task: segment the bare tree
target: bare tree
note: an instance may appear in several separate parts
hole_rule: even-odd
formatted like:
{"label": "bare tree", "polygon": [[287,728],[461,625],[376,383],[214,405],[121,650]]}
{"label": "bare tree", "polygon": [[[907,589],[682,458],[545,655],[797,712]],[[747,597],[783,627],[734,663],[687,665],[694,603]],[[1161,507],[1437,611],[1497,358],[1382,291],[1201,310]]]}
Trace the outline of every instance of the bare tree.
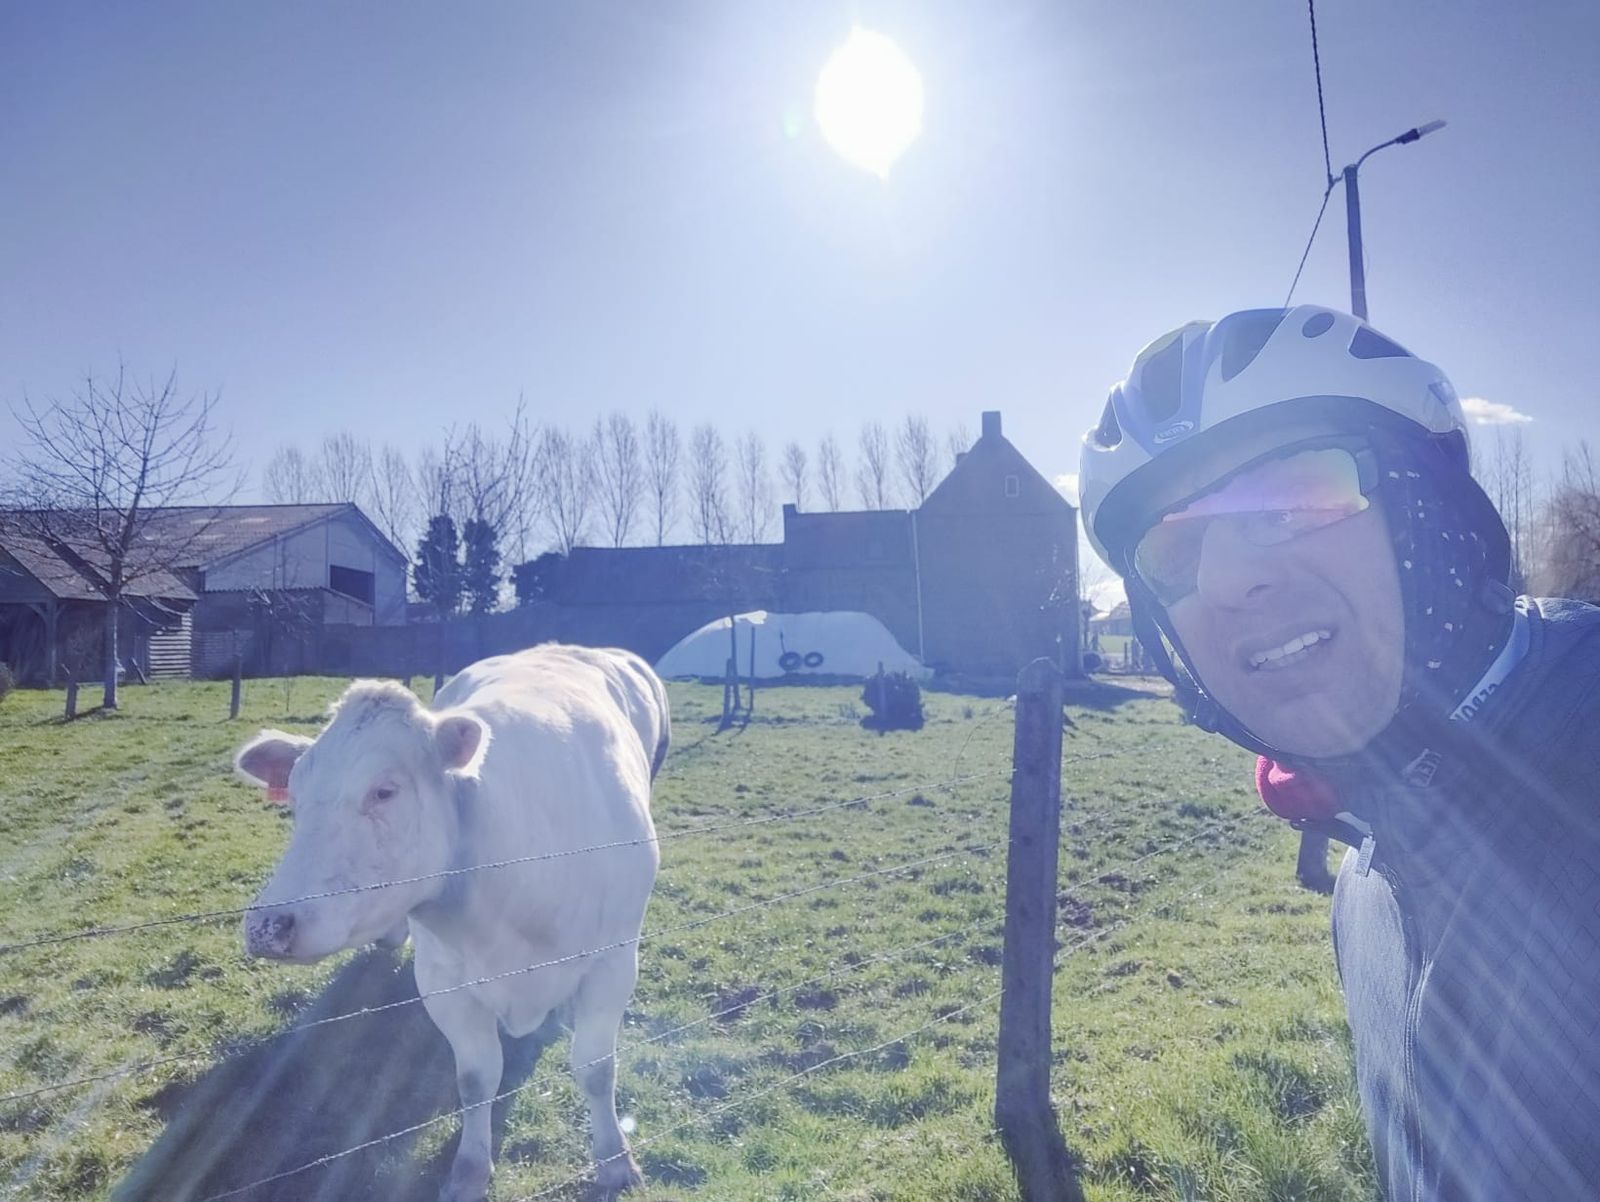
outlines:
{"label": "bare tree", "polygon": [[806,510],[808,482],[808,455],[798,442],[790,441],[785,446],[780,467],[780,472],[785,492],[798,511]]}
{"label": "bare tree", "polygon": [[307,458],[296,444],[280,446],[268,461],[263,473],[262,494],[268,504],[301,504],[319,502],[327,498],[326,484],[319,464]]}
{"label": "bare tree", "polygon": [[[1482,441],[1473,444],[1473,472],[1501,515],[1510,537],[1512,555],[1513,583],[1519,590],[1527,577],[1531,547],[1534,510],[1532,466],[1521,428],[1496,427],[1492,452],[1486,450]],[[1581,476],[1581,462],[1588,455],[1586,446],[1578,456],[1568,455],[1568,469],[1564,474],[1570,483],[1574,475]]]}
{"label": "bare tree", "polygon": [[658,411],[652,411],[647,418],[645,451],[647,480],[657,546],[664,545],[667,533],[675,523],[679,492],[680,439],[676,423]]}
{"label": "bare tree", "polygon": [[461,431],[447,434],[446,461],[451,464],[453,513],[463,531],[469,521],[484,523],[495,532],[496,543],[505,541],[514,555],[521,557],[539,492],[535,447],[538,435],[528,417],[524,399],[519,397],[502,434],[488,432],[474,422]]}
{"label": "bare tree", "polygon": [[543,515],[552,536],[562,554],[569,554],[585,535],[594,496],[594,446],[588,438],[572,435],[560,427],[547,427],[542,432],[538,445],[537,460]]}
{"label": "bare tree", "polygon": [[960,457],[968,451],[974,443],[969,429],[964,423],[958,423],[946,436],[946,448],[948,464],[947,470],[953,470]]}
{"label": "bare tree", "polygon": [[321,475],[325,488],[324,501],[351,503],[365,507],[370,493],[373,467],[370,447],[348,430],[342,430],[323,439],[321,454]]}
{"label": "bare tree", "polygon": [[819,443],[817,466],[819,490],[824,504],[830,512],[838,512],[842,507],[844,492],[844,461],[837,441],[830,432]]}
{"label": "bare tree", "polygon": [[1542,515],[1535,587],[1542,594],[1600,600],[1600,467],[1586,441],[1565,454],[1562,477],[1552,490]]}
{"label": "bare tree", "polygon": [[690,440],[689,481],[692,520],[697,541],[706,545],[731,543],[733,530],[727,493],[727,450],[720,434],[711,424],[695,427]]}
{"label": "bare tree", "polygon": [[[117,707],[118,629],[120,612],[134,590],[157,583],[184,561],[215,519],[216,508],[236,494],[240,481],[231,475],[231,441],[214,428],[217,393],[179,397],[174,370],[162,381],[130,384],[121,366],[113,379],[86,376],[83,386],[67,399],[52,399],[40,406],[28,399],[13,413],[29,444],[11,458],[12,499],[19,509],[9,517],[26,533],[81,564],[104,598],[104,709]],[[162,510],[202,504],[207,507],[187,513],[182,521],[163,520]]]}
{"label": "bare tree", "polygon": [[637,430],[633,422],[625,413],[615,412],[603,420],[597,418],[593,436],[597,451],[599,505],[613,548],[624,545],[635,522],[645,486],[645,476]]}
{"label": "bare tree", "polygon": [[919,416],[907,416],[897,432],[896,441],[896,456],[909,507],[920,506],[937,482],[938,470],[936,462],[937,449],[926,418]]}
{"label": "bare tree", "polygon": [[752,430],[739,439],[736,448],[739,507],[739,531],[748,543],[764,542],[770,529],[773,503],[772,483],[767,464],[765,443],[759,434]]}
{"label": "bare tree", "polygon": [[409,554],[416,525],[417,484],[403,454],[393,446],[385,444],[374,466],[372,494],[372,516],[391,542]]}
{"label": "bare tree", "polygon": [[856,477],[857,488],[865,509],[880,510],[890,507],[888,492],[890,463],[889,437],[881,422],[871,421],[863,426],[859,441],[859,455]]}

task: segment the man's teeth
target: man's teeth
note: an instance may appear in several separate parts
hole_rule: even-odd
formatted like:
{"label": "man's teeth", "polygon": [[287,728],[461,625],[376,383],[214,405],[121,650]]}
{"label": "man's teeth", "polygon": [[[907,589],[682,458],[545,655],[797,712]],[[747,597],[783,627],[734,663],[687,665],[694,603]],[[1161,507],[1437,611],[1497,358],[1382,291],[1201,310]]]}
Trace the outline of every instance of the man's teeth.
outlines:
{"label": "man's teeth", "polygon": [[1276,648],[1255,653],[1250,656],[1250,664],[1254,669],[1278,667],[1288,658],[1319,642],[1331,639],[1331,632],[1327,630],[1313,630],[1298,636]]}

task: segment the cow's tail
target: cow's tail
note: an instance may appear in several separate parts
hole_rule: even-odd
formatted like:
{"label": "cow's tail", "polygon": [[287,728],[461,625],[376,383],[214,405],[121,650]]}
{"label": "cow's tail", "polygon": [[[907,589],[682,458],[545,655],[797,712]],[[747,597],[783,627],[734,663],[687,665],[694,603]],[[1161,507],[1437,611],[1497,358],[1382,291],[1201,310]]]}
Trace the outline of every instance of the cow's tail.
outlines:
{"label": "cow's tail", "polygon": [[671,740],[670,704],[664,683],[660,679],[648,666],[646,670],[655,697],[660,718],[660,731],[653,757],[651,771],[652,782],[658,773],[667,755]]}

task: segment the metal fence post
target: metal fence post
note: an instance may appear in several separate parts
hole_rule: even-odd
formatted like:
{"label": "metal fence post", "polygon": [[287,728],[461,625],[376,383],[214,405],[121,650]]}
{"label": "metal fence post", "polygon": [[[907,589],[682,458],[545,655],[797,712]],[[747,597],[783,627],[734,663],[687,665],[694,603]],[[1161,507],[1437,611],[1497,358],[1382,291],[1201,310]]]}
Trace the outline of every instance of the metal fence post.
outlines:
{"label": "metal fence post", "polygon": [[1051,1016],[1058,866],[1063,685],[1061,672],[1046,658],[1028,664],[1019,675],[1016,705],[1002,977],[995,1120],[1016,1173],[1023,1202],[1081,1202],[1082,1196],[1050,1102]]}

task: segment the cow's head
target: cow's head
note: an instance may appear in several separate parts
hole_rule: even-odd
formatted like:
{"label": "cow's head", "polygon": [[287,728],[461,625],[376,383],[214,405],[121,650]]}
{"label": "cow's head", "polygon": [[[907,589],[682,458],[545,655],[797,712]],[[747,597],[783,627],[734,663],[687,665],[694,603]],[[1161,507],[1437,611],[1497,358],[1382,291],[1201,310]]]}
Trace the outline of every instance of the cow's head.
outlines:
{"label": "cow's head", "polygon": [[475,775],[488,743],[488,730],[476,716],[461,711],[430,712],[407,690],[393,683],[360,681],[351,685],[337,704],[330,722],[315,740],[267,730],[241,748],[234,763],[240,776],[266,788],[268,798],[293,807],[294,829],[288,849],[243,922],[246,950],[253,955],[304,962],[393,936],[413,908],[442,892],[442,879],[390,885],[451,867],[459,829],[458,807],[464,780]]}

